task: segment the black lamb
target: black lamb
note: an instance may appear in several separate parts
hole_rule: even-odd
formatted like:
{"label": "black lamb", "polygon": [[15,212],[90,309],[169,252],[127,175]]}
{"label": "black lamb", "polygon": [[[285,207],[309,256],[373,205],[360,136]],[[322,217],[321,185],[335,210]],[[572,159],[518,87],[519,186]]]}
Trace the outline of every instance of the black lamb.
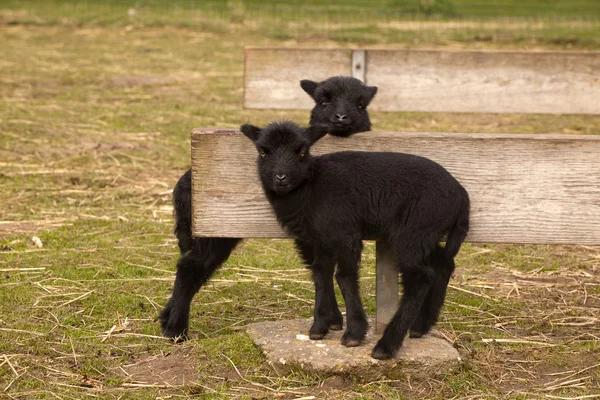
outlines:
{"label": "black lamb", "polygon": [[[241,239],[237,238],[193,238],[191,231],[191,170],[188,170],[178,181],[173,192],[174,213],[176,222],[174,232],[177,238],[181,256],[177,264],[177,271],[172,295],[159,317],[164,336],[182,340],[186,338],[189,321],[190,304],[197,291],[209,280],[212,275],[228,258]],[[331,126],[330,135],[345,136],[372,129],[366,108],[376,93],[377,87],[364,85],[360,80],[350,77],[332,77],[319,83],[308,80],[301,80],[301,87],[317,102],[311,113],[310,124],[327,123]],[[312,263],[311,250],[298,241],[297,245],[308,266]],[[342,329],[342,315],[335,309],[339,315],[334,329]]]}
{"label": "black lamb", "polygon": [[[369,327],[359,294],[358,268],[362,249],[362,238],[384,240],[392,251],[402,277],[404,292],[398,309],[372,352],[374,358],[385,359],[394,357],[409,329],[417,336],[426,333],[436,321],[443,304],[448,283],[454,269],[454,258],[467,234],[469,225],[469,198],[466,191],[453,176],[437,163],[419,156],[399,153],[346,151],[312,157],[309,151],[311,145],[326,134],[328,127],[316,124],[304,130],[292,122],[273,122],[263,129],[245,124],[240,130],[254,142],[259,153],[258,172],[265,193],[282,227],[312,250],[313,261],[310,268],[315,285],[314,322],[309,332],[311,339],[322,339],[338,318],[333,311],[333,273],[337,263],[336,279],[346,303],[347,327],[341,342],[346,346],[359,346]],[[445,248],[438,244],[447,236]]]}

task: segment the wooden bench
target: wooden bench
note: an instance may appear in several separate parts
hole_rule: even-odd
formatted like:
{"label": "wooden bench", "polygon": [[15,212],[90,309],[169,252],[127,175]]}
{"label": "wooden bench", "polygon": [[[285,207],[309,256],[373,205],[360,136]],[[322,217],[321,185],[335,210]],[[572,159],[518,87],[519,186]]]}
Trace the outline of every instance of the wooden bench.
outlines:
{"label": "wooden bench", "polygon": [[[354,50],[337,49],[326,50],[260,49],[252,48],[246,51],[245,106],[262,108],[312,108],[312,101],[298,87],[299,80],[305,78],[320,80],[333,75],[358,75],[369,84],[378,85],[380,89],[371,109],[403,111],[540,112],[600,113],[600,53],[532,53]],[[350,138],[325,137],[314,146],[313,153],[318,154],[345,150],[390,151],[413,153],[433,159],[449,170],[469,191],[472,202],[471,227],[467,242],[600,245],[600,136],[384,132],[374,131],[355,135]],[[264,195],[256,174],[256,151],[251,142],[236,130],[193,129],[192,137],[193,235],[204,237],[285,238]],[[390,252],[382,241],[376,243],[376,327],[380,330],[396,311],[398,299],[398,277]],[[528,61],[545,67],[540,70],[532,67]]]}

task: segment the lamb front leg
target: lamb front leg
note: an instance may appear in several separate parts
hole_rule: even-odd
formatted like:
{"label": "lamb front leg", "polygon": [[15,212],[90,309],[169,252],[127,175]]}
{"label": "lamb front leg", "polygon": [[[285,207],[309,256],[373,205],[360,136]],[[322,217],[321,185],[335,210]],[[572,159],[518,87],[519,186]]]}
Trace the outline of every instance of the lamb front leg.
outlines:
{"label": "lamb front leg", "polygon": [[359,276],[358,272],[362,246],[362,242],[359,240],[348,247],[346,252],[342,248],[338,257],[338,268],[335,276],[345,301],[346,307],[346,312],[347,328],[341,340],[342,345],[349,347],[355,347],[360,345],[364,339],[368,330],[368,323],[362,302],[360,297],[359,286]]}
{"label": "lamb front leg", "polygon": [[343,322],[343,318],[338,308],[335,296],[333,284],[333,277],[335,265],[335,259],[322,254],[315,254],[315,258],[311,267],[312,276],[315,287],[315,297],[314,322],[309,331],[309,335],[310,339],[317,340],[323,339],[330,329],[337,330],[341,329]]}
{"label": "lamb front leg", "polygon": [[[339,309],[333,285],[333,279],[326,279],[323,285],[328,286],[325,291],[327,298],[324,302],[324,304],[328,304],[331,308],[329,313],[324,310],[320,313],[323,315],[331,314],[328,319],[330,320],[329,330],[341,330],[343,327],[343,317]],[[307,268],[312,269],[311,267],[315,259],[315,252],[314,247],[311,243],[305,242],[299,239],[295,239],[295,244]],[[330,273],[333,277],[333,267]]]}

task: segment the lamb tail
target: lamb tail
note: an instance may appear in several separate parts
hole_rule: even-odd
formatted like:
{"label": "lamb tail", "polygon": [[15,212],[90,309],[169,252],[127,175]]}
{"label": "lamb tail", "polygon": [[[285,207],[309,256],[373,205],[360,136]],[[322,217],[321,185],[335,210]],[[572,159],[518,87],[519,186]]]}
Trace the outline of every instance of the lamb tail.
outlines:
{"label": "lamb tail", "polygon": [[463,202],[462,200],[455,224],[451,229],[447,237],[445,248],[446,257],[454,258],[460,249],[460,248],[466,237],[469,230],[470,202],[467,192],[464,190]]}

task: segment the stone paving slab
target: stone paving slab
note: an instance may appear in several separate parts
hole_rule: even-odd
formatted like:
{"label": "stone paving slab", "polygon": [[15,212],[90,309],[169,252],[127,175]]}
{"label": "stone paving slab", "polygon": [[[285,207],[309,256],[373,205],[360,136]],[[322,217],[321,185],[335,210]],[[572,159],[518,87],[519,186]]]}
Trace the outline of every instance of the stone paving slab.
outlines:
{"label": "stone paving slab", "polygon": [[340,342],[343,331],[330,331],[324,340],[315,341],[308,339],[308,331],[312,323],[312,319],[302,319],[264,322],[247,325],[245,330],[266,355],[270,364],[278,371],[288,371],[296,368],[313,372],[342,374],[356,377],[362,380],[370,380],[386,376],[390,378],[413,377],[428,377],[442,375],[459,365],[461,361],[458,351],[447,340],[435,336],[435,332],[418,339],[406,338],[395,360],[378,360],[371,358],[370,354],[380,335],[374,334],[374,319],[369,320],[371,328],[362,346],[350,348],[343,346]]}

